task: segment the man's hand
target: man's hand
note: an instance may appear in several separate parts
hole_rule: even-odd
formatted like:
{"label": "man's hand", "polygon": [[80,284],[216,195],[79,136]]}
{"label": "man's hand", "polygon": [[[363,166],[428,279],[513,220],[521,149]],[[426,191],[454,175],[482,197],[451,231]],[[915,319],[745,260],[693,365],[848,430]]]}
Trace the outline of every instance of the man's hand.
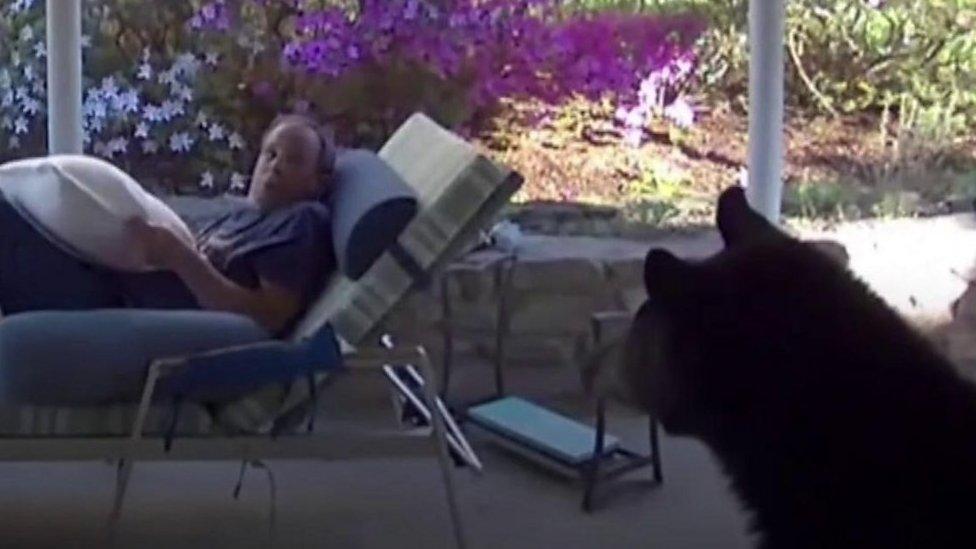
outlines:
{"label": "man's hand", "polygon": [[158,225],[152,224],[139,217],[134,217],[126,220],[126,228],[144,252],[146,261],[150,267],[163,270],[177,271],[197,253],[173,232],[165,227]]}

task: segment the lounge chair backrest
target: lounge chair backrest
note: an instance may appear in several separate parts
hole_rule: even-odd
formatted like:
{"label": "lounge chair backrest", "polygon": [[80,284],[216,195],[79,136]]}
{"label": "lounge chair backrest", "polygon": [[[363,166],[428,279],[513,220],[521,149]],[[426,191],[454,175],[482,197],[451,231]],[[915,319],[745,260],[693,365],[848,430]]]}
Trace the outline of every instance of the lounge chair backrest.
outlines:
{"label": "lounge chair backrest", "polygon": [[379,154],[412,187],[419,201],[419,213],[402,233],[395,246],[383,254],[357,282],[335,274],[290,336],[294,340],[310,337],[330,323],[340,338],[349,345],[359,345],[375,332],[383,320],[415,284],[421,281],[457,253],[488,223],[521,185],[522,179],[518,174],[484,157],[471,145],[422,114],[414,114],[388,141]]}

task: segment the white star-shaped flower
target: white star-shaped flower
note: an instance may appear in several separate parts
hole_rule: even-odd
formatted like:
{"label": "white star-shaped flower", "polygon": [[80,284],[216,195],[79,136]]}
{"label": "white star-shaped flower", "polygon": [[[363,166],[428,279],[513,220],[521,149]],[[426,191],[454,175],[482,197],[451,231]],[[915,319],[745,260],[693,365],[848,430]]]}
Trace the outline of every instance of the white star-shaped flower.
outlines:
{"label": "white star-shaped flower", "polygon": [[207,171],[202,174],[199,184],[201,188],[210,189],[214,187],[215,180],[214,175],[209,171]]}
{"label": "white star-shaped flower", "polygon": [[14,122],[14,132],[16,135],[25,134],[29,131],[29,122],[27,118],[20,116]]}
{"label": "white star-shaped flower", "polygon": [[231,175],[230,182],[230,191],[243,191],[246,189],[248,178],[242,174],[235,172]]}
{"label": "white star-shaped flower", "polygon": [[47,56],[46,44],[42,41],[35,43],[33,48],[35,57],[39,58],[43,58]]}
{"label": "white star-shaped flower", "polygon": [[194,94],[192,89],[189,86],[181,85],[174,93],[180,101],[187,102],[192,102],[194,98]]}
{"label": "white star-shaped flower", "polygon": [[93,117],[98,119],[105,118],[108,112],[108,106],[103,100],[99,100],[92,103],[91,108],[91,112]]}
{"label": "white star-shaped flower", "polygon": [[129,142],[126,138],[122,137],[118,137],[113,139],[107,144],[107,148],[110,156],[113,157],[117,154],[124,154],[128,150]]}
{"label": "white star-shaped flower", "polygon": [[219,53],[210,51],[205,54],[205,61],[208,65],[212,66],[216,66],[219,62]]}
{"label": "white star-shaped flower", "polygon": [[210,141],[220,141],[226,137],[226,131],[218,122],[209,127],[208,133],[208,137]]}
{"label": "white star-shaped flower", "polygon": [[189,152],[194,144],[193,138],[186,132],[178,132],[170,137],[169,143],[170,149],[174,152]]}
{"label": "white star-shaped flower", "polygon": [[199,68],[200,62],[193,53],[185,53],[178,56],[173,64],[172,71],[177,74],[192,76],[195,75]]}
{"label": "white star-shaped flower", "polygon": [[166,70],[164,71],[160,71],[157,76],[157,81],[162,84],[170,85],[176,82],[175,75],[171,70]]}
{"label": "white star-shaped flower", "polygon": [[119,91],[119,87],[114,77],[109,76],[104,78],[101,82],[101,89],[104,95],[109,97],[117,95]]}
{"label": "white star-shaped flower", "polygon": [[153,70],[151,66],[148,62],[144,62],[138,66],[136,77],[141,80],[148,80],[152,79],[153,75]]}
{"label": "white star-shaped flower", "polygon": [[159,122],[163,120],[163,114],[159,106],[150,104],[144,107],[143,112],[143,118],[147,121],[151,123]]}
{"label": "white star-shaped flower", "polygon": [[203,128],[207,126],[209,122],[206,114],[202,111],[197,114],[197,116],[195,120],[195,124],[199,127]]}
{"label": "white star-shaped flower", "polygon": [[178,116],[185,114],[185,108],[182,102],[179,102],[171,100],[165,100],[162,106],[162,109],[164,120],[169,120]]}
{"label": "white star-shaped flower", "polygon": [[136,127],[134,131],[134,137],[139,138],[147,138],[149,134],[149,126],[144,122],[139,122]]}
{"label": "white star-shaped flower", "polygon": [[130,89],[118,95],[114,102],[113,102],[116,109],[127,114],[138,112],[140,102],[138,90]]}
{"label": "white star-shaped flower", "polygon": [[11,136],[8,140],[8,147],[11,149],[19,149],[21,145],[21,142],[19,137],[15,136]]}
{"label": "white star-shaped flower", "polygon": [[28,10],[32,7],[34,0],[15,0],[12,6],[11,5],[11,10],[15,13],[23,12]]}
{"label": "white star-shaped flower", "polygon": [[245,142],[242,136],[237,132],[233,132],[228,139],[229,146],[233,150],[240,150],[245,148]]}
{"label": "white star-shaped flower", "polygon": [[22,103],[22,111],[32,116],[36,115],[40,109],[40,103],[37,99],[29,98]]}

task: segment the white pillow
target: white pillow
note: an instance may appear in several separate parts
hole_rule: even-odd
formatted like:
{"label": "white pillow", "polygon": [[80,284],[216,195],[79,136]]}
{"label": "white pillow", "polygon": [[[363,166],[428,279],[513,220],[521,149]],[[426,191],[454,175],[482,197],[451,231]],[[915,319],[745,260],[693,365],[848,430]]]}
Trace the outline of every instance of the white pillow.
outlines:
{"label": "white pillow", "polygon": [[145,251],[126,229],[126,219],[140,217],[151,223],[166,226],[189,245],[194,245],[194,236],[184,222],[164,203],[146,191],[126,173],[107,162],[96,158],[77,155],[57,155],[11,162],[0,166],[0,192],[36,229],[62,248],[84,261],[118,270],[138,272],[152,270],[147,263]]}

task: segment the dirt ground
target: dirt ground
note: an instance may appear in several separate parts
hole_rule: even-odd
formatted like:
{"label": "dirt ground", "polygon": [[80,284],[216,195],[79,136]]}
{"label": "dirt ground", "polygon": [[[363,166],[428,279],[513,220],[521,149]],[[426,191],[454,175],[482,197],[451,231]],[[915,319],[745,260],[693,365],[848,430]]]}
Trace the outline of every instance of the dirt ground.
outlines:
{"label": "dirt ground", "polygon": [[[668,201],[680,205],[681,217],[691,220],[711,215],[711,203],[722,188],[740,181],[748,159],[748,117],[726,108],[701,113],[697,125],[686,131],[677,131],[662,124],[651,129],[644,144],[639,149],[622,144],[620,129],[613,119],[613,105],[580,101],[559,109],[522,103],[509,105],[478,141],[485,149],[526,176],[526,184],[518,199],[525,201],[567,201],[619,206],[651,201]],[[789,190],[799,185],[830,184],[850,189],[850,197],[874,191],[911,191],[928,203],[943,201],[957,192],[960,173],[976,181],[976,134],[967,139],[935,142],[889,126],[884,134],[880,117],[810,118],[791,112],[787,121],[786,206],[789,211],[795,196]]]}

